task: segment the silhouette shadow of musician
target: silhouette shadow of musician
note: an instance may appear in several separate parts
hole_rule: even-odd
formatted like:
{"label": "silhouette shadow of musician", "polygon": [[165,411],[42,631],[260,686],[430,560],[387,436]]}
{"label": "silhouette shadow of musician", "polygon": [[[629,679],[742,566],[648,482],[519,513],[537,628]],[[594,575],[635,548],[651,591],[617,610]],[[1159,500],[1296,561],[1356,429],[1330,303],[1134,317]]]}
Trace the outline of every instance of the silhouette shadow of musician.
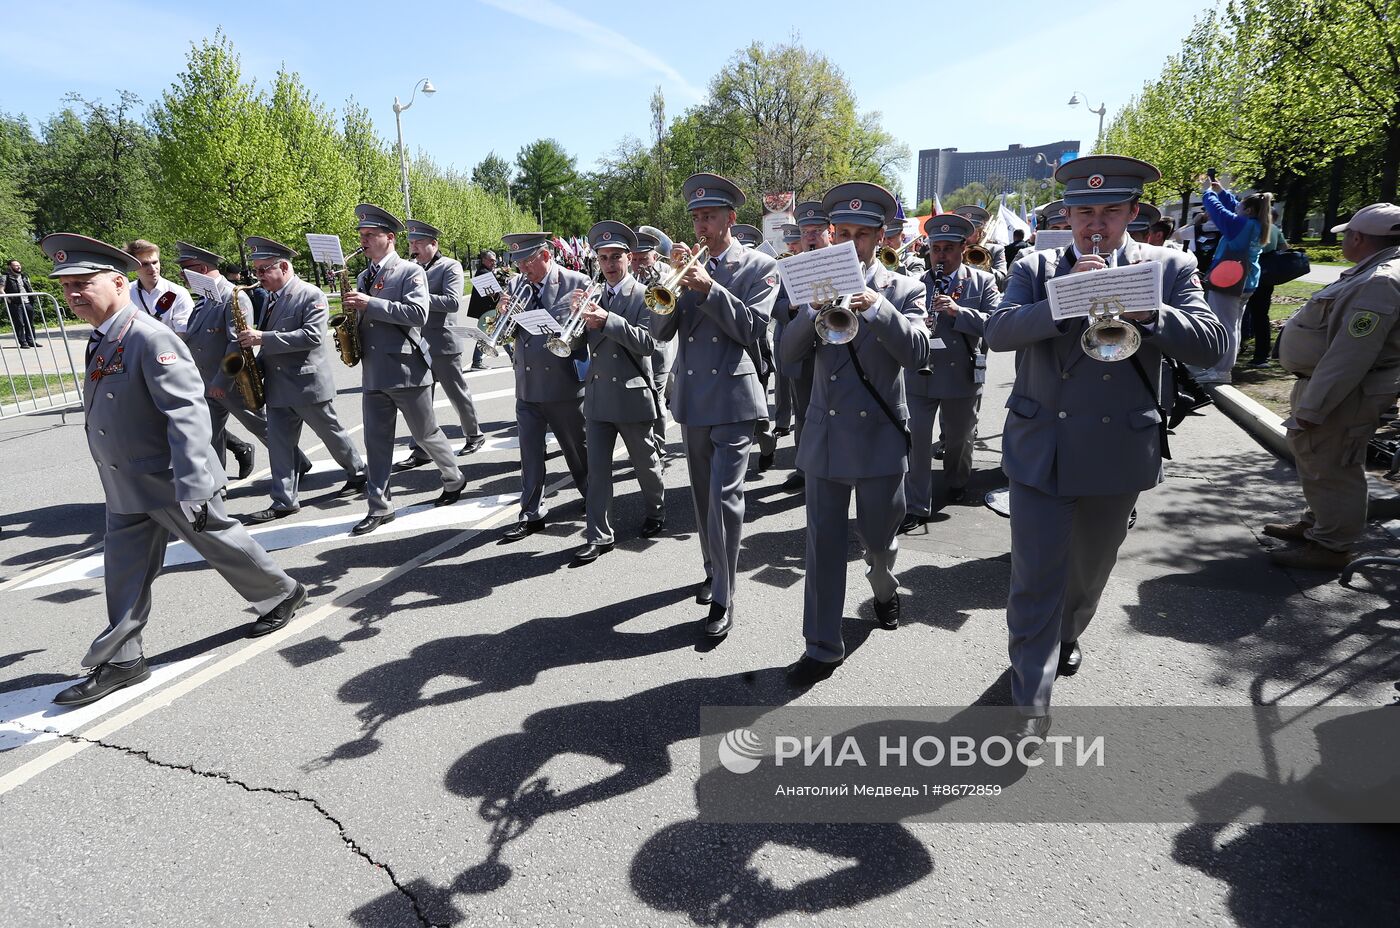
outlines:
{"label": "silhouette shadow of musician", "polygon": [[[22,569],[41,564],[57,558],[70,556],[101,542],[105,534],[105,503],[75,503],[51,506],[20,512],[6,513],[4,523],[5,537],[24,538],[24,546],[22,550],[6,558],[0,563]],[[37,541],[44,538],[67,539],[71,540],[46,546],[38,545]]]}

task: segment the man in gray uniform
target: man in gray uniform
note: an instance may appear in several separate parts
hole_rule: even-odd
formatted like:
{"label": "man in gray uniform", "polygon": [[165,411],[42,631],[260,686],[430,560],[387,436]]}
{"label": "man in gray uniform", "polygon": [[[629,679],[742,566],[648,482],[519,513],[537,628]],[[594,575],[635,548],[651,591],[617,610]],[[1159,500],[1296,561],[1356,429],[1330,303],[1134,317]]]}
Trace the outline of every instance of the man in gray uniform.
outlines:
{"label": "man in gray uniform", "polygon": [[[778,436],[772,420],[768,414],[766,399],[769,382],[776,370],[774,344],[766,328],[758,344],[759,353],[763,361],[760,377],[765,399],[765,413],[756,425],[755,440],[760,450],[758,469],[761,474],[771,467],[775,455]],[[748,224],[736,224],[730,229],[732,238],[748,249],[755,249],[764,243],[763,232],[756,227]]]}
{"label": "man in gray uniform", "polygon": [[[550,333],[542,333],[517,325],[514,339],[515,398],[522,473],[521,519],[502,536],[506,541],[516,541],[543,528],[548,510],[542,499],[546,478],[546,431],[554,433],[578,491],[587,498],[588,472],[583,409],[583,372],[589,355],[583,342],[570,358],[560,358],[547,349]],[[521,274],[513,280],[512,293],[526,311],[544,310],[561,323],[569,318],[573,291],[589,287],[587,275],[564,268],[554,261],[548,245],[549,233],[511,233],[502,238],[510,250],[508,260],[520,267]]]}
{"label": "man in gray uniform", "polygon": [[[781,289],[775,302],[773,314],[774,324],[772,339],[774,347],[776,375],[774,387],[774,435],[777,439],[792,433],[793,418],[793,388],[792,377],[784,373],[783,366],[777,357],[786,321],[789,316],[785,292]],[[784,245],[787,254],[797,254],[802,252],[802,233],[798,225],[784,223],[782,227]]]}
{"label": "man in gray uniform", "polygon": [[[711,606],[703,631],[712,638],[727,635],[734,621],[734,596],[744,509],[743,480],[758,421],[768,414],[760,376],[760,340],[765,336],[779,285],[775,259],[734,241],[730,231],[745,196],[731,181],[711,173],[692,174],[682,187],[697,239],[708,248],[707,260],[691,268],[679,283],[683,290],[672,314],[650,316],[651,332],[662,339],[679,334],[679,350],[670,407],[682,430],[706,576],[697,593],[697,602]],[[689,261],[691,249],[679,243],[673,247],[679,261]]]}
{"label": "man in gray uniform", "polygon": [[[219,289],[219,298],[209,299],[199,296],[187,321],[184,338],[206,385],[206,401],[211,419],[213,447],[222,467],[226,461],[226,449],[232,449],[240,464],[240,479],[252,471],[253,447],[231,436],[227,429],[228,418],[232,416],[266,446],[267,442],[267,423],[264,411],[248,409],[244,398],[231,377],[223,372],[221,364],[225,357],[240,350],[232,316],[233,285],[220,272],[221,257],[203,248],[180,241],[177,261],[183,269],[212,277]],[[244,291],[237,294],[245,321],[250,327],[254,322],[252,302]],[[302,475],[310,471],[312,463],[298,449],[296,470]]]}
{"label": "man in gray uniform", "polygon": [[804,306],[786,330],[780,349],[786,361],[814,355],[813,390],[799,460],[806,474],[807,543],[803,615],[804,655],[786,671],[794,686],[808,686],[829,676],[846,657],[841,628],[844,610],[850,498],[856,498],[856,532],[864,547],[876,618],[884,628],[897,629],[900,612],[898,585],[893,573],[898,548],[897,531],[905,514],[904,483],[909,443],[903,369],[917,369],[928,359],[929,341],[925,326],[925,288],[918,280],[886,270],[875,257],[886,222],[898,209],[892,193],[873,183],[853,182],[834,186],[824,196],[823,207],[835,228],[835,243],[852,241],[865,272],[866,288],[849,299],[849,310],[858,316],[859,331],[853,341],[837,346],[820,341],[815,329],[816,310]]}
{"label": "man in gray uniform", "polygon": [[935,417],[940,417],[944,442],[943,464],[949,503],[961,503],[966,497],[986,366],[986,354],[982,339],[987,315],[997,307],[1000,297],[991,274],[962,264],[963,249],[973,228],[970,221],[956,213],[931,216],[923,225],[930,244],[929,260],[934,267],[919,279],[925,287],[931,329],[928,367],[905,378],[909,400],[912,446],[905,490],[909,513],[900,529],[906,533],[928,522],[932,512],[932,433]]}
{"label": "man in gray uniform", "polygon": [[958,207],[952,211],[970,220],[975,228],[968,240],[968,244],[978,244],[991,255],[991,266],[990,271],[998,288],[1004,287],[1008,276],[1008,266],[1006,260],[1004,246],[986,239],[985,234],[985,227],[990,218],[990,213],[984,208],[972,205]]}
{"label": "man in gray uniform", "polygon": [[1069,215],[1069,210],[1063,199],[1050,202],[1042,208],[1040,227],[1052,231],[1070,230]]}
{"label": "man in gray uniform", "polygon": [[732,227],[731,232],[732,237],[748,248],[756,248],[763,244],[764,239],[762,231],[750,224],[737,224]]}
{"label": "man in gray uniform", "polygon": [[[806,415],[811,395],[814,357],[810,355],[805,356],[797,363],[788,363],[778,351],[776,359],[779,374],[790,379],[793,399],[795,446],[800,450]],[[829,219],[820,200],[799,202],[795,208],[796,223],[802,234],[801,251],[806,252],[831,245],[831,229]],[[785,289],[781,287],[775,301],[774,317],[785,327],[792,321],[794,310],[787,298]],[[802,492],[805,488],[805,480],[800,461],[783,484],[783,489],[789,492]]]}
{"label": "man in gray uniform", "polygon": [[351,530],[354,535],[367,534],[395,517],[389,485],[398,412],[402,412],[411,436],[439,467],[444,490],[434,504],[440,506],[456,503],[466,487],[466,479],[455,462],[453,452],[434,415],[431,387],[430,351],[420,332],[429,319],[427,278],[422,266],[399,257],[395,250],[396,237],[405,227],[395,216],[371,203],[356,206],[360,242],[369,265],[357,278],[357,290],[345,297],[343,309],[356,314],[362,353],[362,405],[368,468],[369,513]]}
{"label": "man in gray uniform", "polygon": [[575,554],[575,562],[587,564],[614,547],[614,536],[609,518],[613,494],[613,452],[619,434],[623,440],[643,494],[646,516],[640,532],[642,537],[653,537],[665,527],[665,505],[660,463],[652,432],[660,400],[652,379],[650,360],[657,344],[649,329],[649,312],[644,301],[644,287],[629,274],[631,248],[635,245],[635,234],[622,222],[601,221],[588,230],[588,243],[596,255],[605,286],[595,300],[582,309],[591,361],[587,376],[584,403],[588,473],[586,544]]}
{"label": "man in gray uniform", "polygon": [[83,381],[86,437],[103,486],[106,508],[104,566],[109,626],[95,640],[81,663],[92,669],[88,678],[58,693],[54,702],[66,706],[85,705],[150,676],[140,640],[151,609],[151,588],[161,569],[171,533],[190,545],[248,601],[267,611],[250,629],[249,636],[261,636],[284,626],[306,600],[306,588],[279,569],[239,523],[226,514],[220,492],[227,480],[213,453],[202,379],[184,342],[171,329],[132,305],[127,275],[138,267],[137,259],[100,240],[59,232],[46,237],[40,245],[55,264],[51,277],[61,278],[65,297],[74,314],[95,328],[88,343]]}
{"label": "man in gray uniform", "polygon": [[[911,248],[899,253],[899,263],[895,273],[916,278],[920,277],[926,270],[923,260]],[[893,249],[897,252],[904,246],[906,237],[904,229],[905,221],[902,214],[891,221],[884,229],[884,235],[883,246]]]}
{"label": "man in gray uniform", "polygon": [[[440,385],[458,416],[466,444],[456,453],[460,456],[472,454],[484,446],[485,438],[480,429],[472,395],[461,368],[462,338],[454,329],[457,323],[457,314],[463,303],[465,278],[462,264],[439,251],[440,231],[426,222],[410,219],[406,223],[411,257],[425,269],[429,290],[429,315],[427,324],[422,328],[422,336],[428,346],[435,391]],[[405,471],[430,463],[430,459],[411,441],[408,457],[394,465],[394,472]]]}
{"label": "man in gray uniform", "polygon": [[[663,471],[667,468],[667,419],[665,405],[670,395],[671,373],[677,349],[675,338],[668,340],[655,339],[656,347],[651,356],[653,383],[658,396],[662,399],[653,428],[653,439],[660,457]],[[669,258],[671,242],[659,229],[643,226],[635,232],[636,244],[631,252],[632,276],[645,288],[653,284],[669,266],[662,258]]]}
{"label": "man in gray uniform", "polygon": [[[1016,737],[1043,736],[1050,728],[1049,705],[1055,674],[1077,672],[1080,658],[1079,637],[1094,614],[1124,538],[1138,493],[1161,482],[1165,421],[1159,398],[1164,354],[1192,364],[1210,365],[1224,353],[1227,335],[1204,301],[1194,258],[1181,252],[1134,242],[1125,235],[1144,184],[1160,178],[1156,167],[1135,159],[1108,155],[1079,158],[1062,165],[1055,174],[1064,191],[1075,243],[1065,249],[1039,251],[1016,262],[1002,303],[987,321],[985,336],[992,351],[1017,351],[1017,370],[1003,435],[1003,468],[1010,482],[1012,565],[1007,615],[1013,701],[1025,715]],[[1162,303],[1156,310],[1123,316],[1140,330],[1141,348],[1127,361],[1105,362],[1089,357],[1079,345],[1087,319],[1053,320],[1045,290],[1050,278],[1146,261],[1160,264]]]}
{"label": "man in gray uniform", "polygon": [[1137,242],[1146,243],[1151,225],[1161,219],[1161,211],[1149,203],[1140,203],[1137,217],[1129,223],[1127,231],[1132,239]]}
{"label": "man in gray uniform", "polygon": [[308,424],[349,478],[337,496],[350,496],[366,490],[365,463],[340,423],[333,404],[336,391],[333,375],[335,359],[327,332],[328,302],[321,289],[298,278],[290,263],[296,253],[292,248],[265,237],[253,236],[245,240],[255,274],[269,294],[264,309],[262,330],[250,329],[239,334],[239,345],[248,348],[259,347],[267,406],[268,436],[272,475],[272,505],[247,517],[251,523],[262,523],[285,517],[299,511],[298,490],[300,473],[294,465],[303,424]]}

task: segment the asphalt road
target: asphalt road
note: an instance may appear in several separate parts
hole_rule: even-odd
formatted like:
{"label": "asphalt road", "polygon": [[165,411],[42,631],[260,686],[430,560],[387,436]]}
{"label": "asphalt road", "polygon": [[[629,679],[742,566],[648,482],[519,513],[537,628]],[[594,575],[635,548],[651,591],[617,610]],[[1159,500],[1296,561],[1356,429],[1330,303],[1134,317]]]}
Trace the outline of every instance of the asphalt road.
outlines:
{"label": "asphalt road", "polygon": [[[803,500],[779,489],[794,452],[786,439],[774,471],[750,481],[736,630],[717,648],[698,643],[692,587],[703,575],[683,464],[666,472],[669,532],[649,542],[635,536],[643,514],[631,472],[618,465],[617,549],[585,569],[567,566],[582,533],[582,505],[555,453],[549,478],[559,484],[549,529],[512,546],[498,544],[519,485],[510,373],[499,369],[470,377],[492,445],[470,460],[471,495],[449,510],[431,510],[439,480],[427,469],[394,478],[400,520],[363,540],[345,536],[365,504],[329,498],[343,478],[332,468],[312,475],[301,513],[262,532],[277,561],[311,589],[311,602],[288,630],[251,642],[241,636],[253,616],[218,576],[197,561],[172,565],[158,582],[145,647],[158,672],[150,685],[69,714],[48,705],[104,621],[100,556],[104,505],[78,417],[51,414],[0,423],[0,926],[799,925],[1391,925],[1400,900],[1395,829],[1261,824],[1255,809],[1236,824],[1071,824],[709,825],[696,822],[699,706],[738,704],[945,706],[1006,703],[1007,522],[978,503],[953,508],[901,545],[906,624],[894,633],[875,630],[856,541],[850,543],[846,636],[853,653],[831,680],[799,696],[783,687],[781,668],[800,654],[804,538]],[[1400,676],[1395,581],[1379,573],[1353,588],[1272,568],[1261,554],[1261,523],[1292,514],[1298,498],[1291,473],[1214,410],[1180,429],[1165,484],[1141,498],[1138,520],[1084,643],[1085,669],[1055,689],[1058,705],[1386,705]],[[973,496],[1002,484],[997,453],[1012,360],[993,357]],[[264,481],[234,486],[228,508],[243,515],[266,506]],[[341,419],[359,426],[358,375],[339,368]]]}

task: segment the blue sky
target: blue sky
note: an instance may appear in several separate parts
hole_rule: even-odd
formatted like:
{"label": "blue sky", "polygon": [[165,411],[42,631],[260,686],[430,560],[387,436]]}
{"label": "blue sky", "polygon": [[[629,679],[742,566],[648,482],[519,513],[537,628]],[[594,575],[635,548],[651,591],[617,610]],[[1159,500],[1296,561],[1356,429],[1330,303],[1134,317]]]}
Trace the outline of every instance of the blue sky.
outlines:
{"label": "blue sky", "polygon": [[265,84],[284,62],[325,102],[338,109],[350,94],[369,107],[381,135],[392,139],[394,95],[406,98],[419,78],[429,77],[440,91],[403,114],[406,142],[441,162],[468,170],[492,149],[511,161],[520,147],[539,137],[557,137],[587,171],[625,135],[647,136],[652,88],[662,86],[670,116],[702,100],[709,79],[749,41],[777,42],[796,36],[808,47],[822,51],[845,72],[862,110],[881,110],[885,127],[912,149],[904,192],[913,194],[917,150],[936,147],[982,150],[1081,138],[1087,148],[1097,129],[1097,116],[1065,104],[1075,90],[1108,104],[1109,116],[1158,71],[1210,0],[1090,2],[896,3],[567,4],[544,0],[482,0],[452,4],[294,2],[278,4],[176,3],[159,0],[70,0],[61,4],[6,0],[0,34],[0,109],[39,121],[58,109],[66,91],[111,99],[123,88],[155,101],[182,67],[189,44],[223,27],[241,54],[245,75]]}

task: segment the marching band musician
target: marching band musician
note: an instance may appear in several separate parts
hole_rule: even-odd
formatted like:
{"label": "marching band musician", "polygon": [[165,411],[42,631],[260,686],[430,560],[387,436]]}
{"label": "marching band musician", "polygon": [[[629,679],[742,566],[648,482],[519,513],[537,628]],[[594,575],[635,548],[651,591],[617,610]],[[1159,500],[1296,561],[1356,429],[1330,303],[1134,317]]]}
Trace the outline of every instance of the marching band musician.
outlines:
{"label": "marching band musician", "polygon": [[986,224],[990,219],[990,213],[984,208],[972,204],[955,208],[953,212],[970,220],[975,230],[968,240],[969,245],[977,244],[987,251],[991,258],[990,271],[998,288],[1005,287],[1008,271],[1004,246],[986,239],[984,232]]}
{"label": "marching band musician", "polygon": [[905,220],[902,214],[890,220],[885,228],[882,246],[895,250],[898,254],[899,263],[893,272],[918,279],[925,271],[924,261],[910,248],[902,253],[898,251],[905,245],[906,235],[904,230]]}
{"label": "marching band musician", "polygon": [[929,340],[925,325],[925,288],[919,281],[887,270],[874,257],[887,220],[898,209],[893,195],[878,185],[856,181],[831,187],[823,199],[823,210],[834,226],[836,243],[852,241],[865,272],[866,289],[848,301],[859,330],[852,341],[838,345],[820,341],[815,330],[817,311],[806,306],[785,330],[781,351],[787,362],[814,356],[813,391],[798,459],[806,475],[807,541],[803,615],[804,655],[786,669],[789,682],[804,688],[828,677],[846,658],[841,628],[845,603],[848,521],[851,494],[856,497],[856,531],[864,546],[877,621],[888,630],[899,627],[900,601],[893,571],[898,549],[897,532],[905,514],[904,484],[909,448],[903,369],[921,367],[929,357]]}
{"label": "marching band musician", "polygon": [[[1016,262],[1005,296],[986,324],[986,340],[993,351],[1017,351],[1017,370],[1003,436],[1003,468],[1010,483],[1012,569],[1007,612],[1013,700],[1024,716],[1015,737],[1044,736],[1050,727],[1049,705],[1055,676],[1077,673],[1082,658],[1078,639],[1093,616],[1113,567],[1139,493],[1162,481],[1163,412],[1158,402],[1164,353],[1187,363],[1212,365],[1225,350],[1226,332],[1205,304],[1194,258],[1181,252],[1134,242],[1125,235],[1144,185],[1161,177],[1156,167],[1132,158],[1106,155],[1078,158],[1057,168],[1055,178],[1066,185],[1064,197],[1075,242],[1068,248],[1038,251]],[[1089,357],[1079,343],[1088,323],[1083,318],[1052,319],[1045,281],[1069,273],[1086,273],[1145,261],[1160,263],[1162,301],[1155,311],[1123,315],[1141,336],[1141,347],[1126,361],[1108,362]]]}
{"label": "marching band musician", "polygon": [[747,248],[756,248],[763,244],[763,233],[756,227],[749,224],[737,224],[732,227],[731,232],[732,237]]}
{"label": "marching band musician", "polygon": [[[774,461],[778,436],[772,419],[768,414],[766,400],[769,381],[775,371],[774,354],[774,344],[766,328],[757,344],[763,361],[760,378],[765,398],[765,413],[756,426],[755,440],[760,450],[758,469],[760,473],[766,472]],[[733,238],[746,248],[755,250],[764,243],[763,232],[751,224],[736,224],[730,230]]]}
{"label": "marching band musician", "polygon": [[575,563],[589,563],[615,546],[610,520],[613,491],[613,454],[618,436],[622,437],[642,491],[646,516],[639,535],[647,539],[660,533],[665,527],[665,503],[660,458],[651,434],[660,402],[652,377],[651,358],[657,344],[649,329],[644,287],[629,273],[631,250],[636,241],[633,231],[621,222],[603,221],[592,225],[586,239],[596,255],[606,285],[596,301],[582,309],[591,361],[588,372],[584,398],[588,468],[586,543],[575,555]]}
{"label": "marching band musician", "polygon": [[[780,350],[776,359],[779,374],[789,378],[792,385],[794,413],[795,444],[799,452],[812,388],[812,373],[813,357],[809,354],[796,363],[785,361]],[[795,208],[796,223],[802,234],[800,248],[804,253],[831,245],[831,226],[820,199],[800,202]],[[794,312],[784,289],[780,287],[773,314],[785,328],[790,323]],[[802,492],[805,488],[805,479],[799,460],[794,470],[784,482],[783,489],[789,492]]]}
{"label": "marching band musician", "polygon": [[1041,224],[1046,229],[1054,231],[1070,230],[1069,211],[1063,199],[1053,201],[1042,208],[1041,215]]}
{"label": "marching band musician", "polygon": [[[773,311],[774,327],[772,341],[775,348],[775,359],[776,377],[774,389],[775,408],[774,413],[774,437],[779,438],[792,433],[793,413],[793,379],[784,374],[783,366],[776,357],[788,315],[786,306],[780,311],[779,303],[786,304],[786,294],[780,289]],[[789,254],[801,253],[802,232],[798,225],[785,223],[782,227],[784,247]]]}
{"label": "marching band musician", "polygon": [[127,276],[140,262],[109,244],[79,235],[59,233],[46,236],[40,245],[55,265],[50,277],[60,279],[68,305],[79,318],[92,325],[82,382],[88,446],[102,482],[105,499],[104,575],[109,626],[93,641],[81,663],[91,669],[88,677],[56,694],[57,705],[82,706],[150,677],[142,649],[142,633],[151,612],[151,586],[162,570],[169,537],[173,534],[196,551],[246,600],[267,611],[248,630],[253,638],[282,628],[307,599],[307,589],[280,569],[241,524],[227,515],[220,492],[228,480],[215,458],[202,378],[185,343],[170,329],[132,304]]}
{"label": "marching band musician", "polygon": [[426,273],[418,264],[402,259],[395,250],[397,235],[405,230],[402,222],[388,211],[365,202],[355,208],[360,243],[369,265],[357,278],[357,288],[344,299],[343,310],[354,313],[362,352],[364,437],[368,462],[368,515],[351,529],[354,535],[368,534],[396,517],[389,485],[398,414],[402,412],[412,438],[434,460],[442,476],[443,491],[433,505],[450,505],[459,500],[468,482],[455,461],[450,444],[438,425],[433,410],[430,351],[420,331],[429,318],[429,297]]}
{"label": "marching band musician", "polygon": [[[239,480],[252,472],[254,447],[231,436],[227,428],[228,417],[232,416],[267,447],[268,441],[266,415],[261,410],[249,409],[245,398],[235,386],[233,377],[223,372],[222,362],[225,357],[240,350],[234,325],[232,305],[233,286],[219,270],[223,260],[219,255],[189,243],[177,241],[178,253],[177,261],[183,269],[206,275],[214,279],[219,296],[214,299],[198,298],[188,320],[184,337],[205,384],[205,392],[215,452],[222,467],[226,462],[225,448],[233,451],[240,464]],[[253,324],[253,306],[246,292],[239,291],[238,301],[247,325]],[[312,468],[309,460],[298,448],[296,456],[298,474],[304,476]]]}
{"label": "marching band musician", "polygon": [[[677,349],[676,342],[674,338],[667,340],[655,339],[656,347],[651,356],[654,388],[662,400],[653,428],[653,439],[660,457],[663,471],[667,468],[667,426],[666,407],[670,394],[671,373]],[[633,233],[636,241],[631,254],[631,275],[645,287],[653,283],[663,266],[659,257],[669,257],[670,241],[662,232],[643,226]]]}
{"label": "marching band musician", "polygon": [[[702,631],[711,638],[727,636],[734,622],[735,588],[744,509],[743,481],[758,422],[768,414],[761,379],[759,341],[765,336],[778,286],[776,261],[761,251],[745,248],[730,236],[737,210],[745,201],[745,196],[729,179],[701,172],[688,178],[682,189],[697,237],[708,248],[707,259],[692,266],[678,283],[684,290],[671,314],[651,314],[650,331],[660,339],[680,335],[670,408],[682,431],[706,576],[696,594],[697,603],[711,605]],[[673,262],[688,263],[692,250],[678,243],[673,246]]]}
{"label": "marching band musician", "polygon": [[[546,472],[546,431],[553,431],[579,493],[587,498],[588,476],[583,409],[584,386],[579,367],[587,357],[587,346],[582,344],[571,358],[559,358],[547,349],[549,334],[537,334],[520,325],[514,329],[515,396],[522,474],[521,519],[502,536],[506,541],[517,541],[543,528],[548,510],[543,501]],[[569,295],[590,285],[587,275],[561,267],[551,256],[548,232],[510,233],[502,237],[509,250],[507,261],[516,264],[521,273],[514,279],[509,298],[518,299],[523,310],[545,310],[562,324],[570,312]]]}
{"label": "marching band musician", "polygon": [[367,480],[364,461],[339,421],[333,402],[336,392],[333,376],[335,358],[326,329],[329,310],[325,294],[317,287],[300,279],[292,268],[295,250],[268,238],[253,235],[245,241],[253,271],[269,295],[263,310],[263,330],[251,329],[238,333],[240,347],[259,347],[267,410],[269,453],[272,476],[272,505],[247,517],[250,522],[261,523],[288,516],[299,510],[298,491],[300,473],[294,465],[303,424],[308,424],[349,478],[336,495],[346,497],[365,491]]}
{"label": "marching band musician", "polygon": [[922,276],[929,311],[931,334],[928,375],[911,374],[904,379],[909,400],[912,446],[905,489],[909,512],[900,530],[906,532],[926,523],[932,514],[932,432],[935,416],[940,419],[944,444],[943,464],[948,501],[956,505],[966,498],[986,367],[986,355],[982,340],[987,315],[997,307],[1000,295],[990,273],[962,264],[963,250],[973,230],[972,222],[959,214],[932,215],[923,226],[929,241],[929,259],[934,268]]}
{"label": "marching band musician", "polygon": [[1156,207],[1147,203],[1139,203],[1137,216],[1128,225],[1127,230],[1130,237],[1135,241],[1147,244],[1150,227],[1161,219],[1161,211]]}
{"label": "marching band musician", "polygon": [[[421,331],[430,353],[434,390],[440,385],[457,414],[465,441],[457,456],[473,454],[485,444],[485,437],[481,432],[471,392],[462,371],[461,358],[463,351],[462,337],[454,331],[458,310],[463,306],[465,276],[461,263],[439,251],[440,231],[426,222],[408,219],[406,225],[411,257],[426,270],[429,292],[429,320]],[[431,462],[410,440],[409,456],[392,467],[395,472],[403,472]]]}

